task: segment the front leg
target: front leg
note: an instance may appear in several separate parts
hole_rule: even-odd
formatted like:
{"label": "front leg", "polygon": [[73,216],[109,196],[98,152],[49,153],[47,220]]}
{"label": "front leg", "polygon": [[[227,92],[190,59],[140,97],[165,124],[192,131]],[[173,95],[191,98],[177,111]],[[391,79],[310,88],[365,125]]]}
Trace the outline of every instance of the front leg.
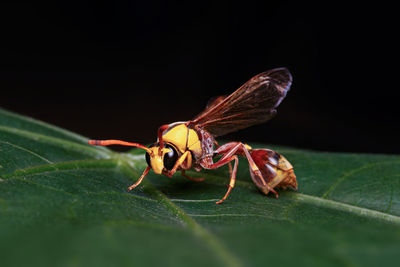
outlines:
{"label": "front leg", "polygon": [[149,172],[151,168],[148,166],[143,173],[136,183],[128,187],[128,191],[130,191],[136,187],[141,183],[143,179]]}
{"label": "front leg", "polygon": [[186,159],[190,153],[190,151],[188,150],[185,152],[179,157],[174,166],[171,170],[163,171],[163,174],[171,178],[172,176],[183,163]]}

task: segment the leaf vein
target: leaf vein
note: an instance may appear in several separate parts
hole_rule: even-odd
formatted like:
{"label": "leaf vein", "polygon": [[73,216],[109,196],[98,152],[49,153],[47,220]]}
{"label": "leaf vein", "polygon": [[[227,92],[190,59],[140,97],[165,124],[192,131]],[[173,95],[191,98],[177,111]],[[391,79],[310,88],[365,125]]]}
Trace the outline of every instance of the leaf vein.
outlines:
{"label": "leaf vein", "polygon": [[33,155],[48,163],[53,163],[53,162],[38,154],[30,150],[17,145],[6,141],[0,141],[0,143],[3,143],[18,149],[24,151]]}
{"label": "leaf vein", "polygon": [[[8,111],[2,108],[0,108],[0,114],[2,114],[10,118],[15,118],[22,121],[43,127],[44,129],[48,129],[77,141],[78,142],[86,143],[88,140],[87,138],[80,135],[61,128],[47,123],[39,120],[24,116]],[[107,149],[103,147],[98,147],[97,149],[105,151],[107,151]],[[8,127],[11,128],[16,129],[18,128],[12,127]]]}
{"label": "leaf vein", "polygon": [[[205,242],[216,254],[226,266],[242,266],[241,262],[229,251],[225,247],[216,237],[204,228],[199,224],[179,207],[176,205],[160,191],[151,184],[148,180],[144,180],[142,183],[144,186],[145,192],[159,200],[162,205],[163,205],[171,212],[180,219],[185,226],[192,231],[194,235]],[[132,177],[132,173],[136,173],[136,171],[131,167],[129,163],[121,159],[122,161],[120,166],[126,168],[127,174]],[[134,171],[129,171],[129,169]]]}
{"label": "leaf vein", "polygon": [[94,169],[113,168],[117,166],[115,159],[103,159],[101,160],[82,160],[62,162],[56,163],[46,164],[25,168],[16,170],[12,173],[6,174],[1,177],[3,179],[8,179],[21,176],[25,176],[49,172],[65,170],[90,169]]}
{"label": "leaf vein", "polygon": [[110,157],[111,151],[101,150],[94,146],[90,146],[59,138],[40,134],[14,128],[6,126],[0,126],[0,131],[1,131],[29,139],[37,142],[38,141],[49,144],[68,149],[72,151],[76,151],[81,153],[85,153],[90,156],[108,158]]}
{"label": "leaf vein", "polygon": [[378,165],[387,164],[400,163],[400,161],[398,160],[393,160],[389,161],[377,162],[365,164],[358,168],[352,170],[346,173],[342,176],[337,179],[327,190],[322,196],[322,198],[326,199],[332,191],[336,189],[338,185],[345,181],[347,178],[355,174],[356,173],[372,167],[374,167]]}
{"label": "leaf vein", "polygon": [[287,192],[286,194],[290,197],[292,197],[306,203],[323,207],[331,208],[337,210],[339,210],[355,214],[364,217],[369,218],[373,218],[390,222],[396,224],[400,225],[400,217],[398,216],[385,213],[367,208],[359,207],[349,204],[339,202],[332,200],[322,198],[293,192]]}
{"label": "leaf vein", "polygon": [[[297,201],[300,201],[304,203],[308,203],[312,204],[326,207],[348,212],[366,217],[374,218],[391,222],[391,223],[400,224],[400,217],[396,215],[388,214],[375,210],[367,208],[359,207],[350,204],[339,202],[334,200],[326,199],[321,197],[313,196],[296,192],[287,191],[283,194],[293,198]],[[241,187],[250,188],[252,183],[245,181],[238,181],[235,185]],[[289,205],[284,213],[289,221],[292,221],[288,216],[290,209],[297,205],[295,201],[293,204]],[[224,179],[220,177],[215,176],[212,178],[219,182]],[[383,163],[389,163],[394,162],[392,161],[388,161]],[[400,162],[398,161],[393,161],[395,162]]]}

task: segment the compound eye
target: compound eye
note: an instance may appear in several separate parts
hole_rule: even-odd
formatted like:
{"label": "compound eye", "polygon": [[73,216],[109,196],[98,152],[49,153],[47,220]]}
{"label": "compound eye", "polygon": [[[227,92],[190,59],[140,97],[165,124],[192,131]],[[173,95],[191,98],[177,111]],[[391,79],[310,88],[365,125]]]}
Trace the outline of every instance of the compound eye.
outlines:
{"label": "compound eye", "polygon": [[[147,153],[146,152],[145,158],[147,163],[150,168],[151,166],[150,155]],[[156,143],[151,145],[150,144],[149,148],[156,146],[158,146],[160,145]]]}
{"label": "compound eye", "polygon": [[169,145],[165,145],[165,147],[170,149],[170,152],[164,154],[164,158],[163,163],[164,161],[164,167],[168,170],[172,170],[175,164],[178,159],[178,154],[175,149],[171,146]]}
{"label": "compound eye", "polygon": [[149,153],[146,152],[145,158],[147,163],[149,167],[151,167],[150,158],[150,157]]}

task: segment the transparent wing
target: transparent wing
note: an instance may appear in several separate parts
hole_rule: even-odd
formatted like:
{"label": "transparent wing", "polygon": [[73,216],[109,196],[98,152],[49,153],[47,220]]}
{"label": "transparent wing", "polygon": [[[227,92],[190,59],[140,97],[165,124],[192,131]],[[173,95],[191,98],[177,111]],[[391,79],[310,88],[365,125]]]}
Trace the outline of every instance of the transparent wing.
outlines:
{"label": "transparent wing", "polygon": [[208,131],[214,136],[219,136],[233,132],[247,127],[265,122],[272,118],[276,113],[276,108],[284,98],[292,83],[292,77],[289,71],[285,68],[277,68],[259,74],[255,76],[230,95],[224,98],[220,97],[207,106],[205,110],[188,123],[193,127],[196,125]]}

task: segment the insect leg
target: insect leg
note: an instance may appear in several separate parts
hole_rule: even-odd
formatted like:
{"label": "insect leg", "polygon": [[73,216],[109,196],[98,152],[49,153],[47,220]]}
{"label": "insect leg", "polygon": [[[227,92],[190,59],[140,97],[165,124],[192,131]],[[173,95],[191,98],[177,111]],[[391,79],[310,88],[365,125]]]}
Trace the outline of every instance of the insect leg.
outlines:
{"label": "insect leg", "polygon": [[147,175],[151,168],[149,167],[151,166],[148,166],[143,173],[139,179],[136,183],[128,187],[128,191],[129,191],[133,189],[139,185],[142,181],[145,176]]}
{"label": "insect leg", "polygon": [[186,159],[190,152],[189,150],[187,151],[183,154],[180,157],[176,162],[174,166],[171,170],[164,173],[164,172],[162,173],[168,176],[169,177],[170,177],[176,172],[178,168]]}
{"label": "insect leg", "polygon": [[235,154],[245,156],[247,159],[249,163],[250,171],[254,174],[259,177],[263,187],[267,190],[274,193],[277,199],[278,197],[278,193],[269,185],[266,182],[261,172],[255,163],[249,152],[249,151],[245,144],[244,144],[240,142],[231,142],[221,146],[214,152],[218,155],[225,153],[224,157],[227,155],[231,155]]}
{"label": "insect leg", "polygon": [[221,204],[228,196],[235,185],[236,175],[238,163],[238,157],[235,155],[233,155],[233,157],[231,153],[227,153],[217,162],[211,165],[207,166],[208,169],[216,169],[226,164],[231,162],[231,161],[235,160],[235,162],[232,173],[230,178],[230,182],[228,186],[228,189],[226,193],[222,199],[215,203],[217,204]]}
{"label": "insect leg", "polygon": [[204,178],[200,177],[191,177],[185,174],[185,170],[182,169],[181,171],[181,175],[186,178],[192,181],[196,182],[200,182],[204,181]]}
{"label": "insect leg", "polygon": [[[230,177],[232,174],[232,166],[231,162],[228,163]],[[219,143],[215,140],[214,139],[214,144],[217,150],[220,146]],[[220,98],[219,96],[218,98]]]}
{"label": "insect leg", "polygon": [[231,176],[233,171],[231,162],[228,163],[229,171],[229,173]]}

